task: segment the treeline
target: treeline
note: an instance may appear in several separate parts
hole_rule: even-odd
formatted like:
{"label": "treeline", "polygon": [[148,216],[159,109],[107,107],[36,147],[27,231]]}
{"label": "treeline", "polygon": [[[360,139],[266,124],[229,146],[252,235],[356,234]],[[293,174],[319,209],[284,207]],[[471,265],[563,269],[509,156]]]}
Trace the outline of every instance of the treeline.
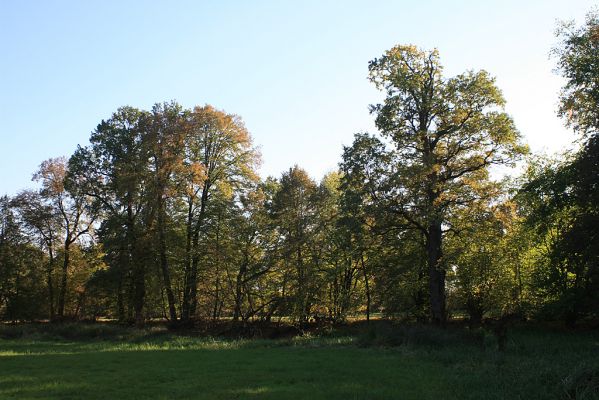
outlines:
{"label": "treeline", "polygon": [[[437,51],[425,51],[412,46],[397,46],[369,63],[370,80],[385,94],[384,102],[370,107],[380,134],[356,133],[353,144],[343,149],[339,170],[317,182],[296,165],[277,178],[260,179],[256,171],[261,159],[240,117],[208,106],[185,109],[175,102],[157,104],[149,111],[123,106],[93,130],[88,147],[80,147],[68,158],[47,159],[33,176],[41,188],[0,198],[0,315],[4,320],[112,318],[140,325],[152,318],[167,319],[172,325],[191,324],[199,319],[230,318],[236,322],[284,320],[300,324],[315,320],[343,321],[352,316],[370,317],[372,313],[442,324],[455,315],[475,321],[512,314],[575,323],[581,319],[597,317],[599,301],[599,70],[599,19],[590,13],[584,26],[563,25],[559,35],[561,44],[554,52],[567,83],[561,94],[561,115],[580,136],[581,150],[559,161],[530,156],[511,118],[504,111],[504,100],[492,77],[485,71],[468,71],[454,77],[444,77]],[[498,181],[491,178],[494,166],[511,166],[526,158],[522,176]]]}

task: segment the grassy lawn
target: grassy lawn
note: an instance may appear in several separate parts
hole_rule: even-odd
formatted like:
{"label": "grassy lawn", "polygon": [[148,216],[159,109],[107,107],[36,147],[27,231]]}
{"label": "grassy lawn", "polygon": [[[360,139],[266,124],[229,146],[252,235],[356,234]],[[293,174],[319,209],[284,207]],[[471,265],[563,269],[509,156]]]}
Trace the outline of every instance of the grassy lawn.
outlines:
{"label": "grassy lawn", "polygon": [[520,329],[512,334],[506,353],[496,351],[491,336],[476,342],[426,329],[401,334],[402,344],[387,347],[375,332],[366,338],[339,335],[278,340],[224,340],[145,333],[124,338],[67,340],[63,338],[25,336],[14,339],[0,339],[0,399],[246,399],[507,399],[599,399],[599,334],[588,332],[547,332],[530,329]]}

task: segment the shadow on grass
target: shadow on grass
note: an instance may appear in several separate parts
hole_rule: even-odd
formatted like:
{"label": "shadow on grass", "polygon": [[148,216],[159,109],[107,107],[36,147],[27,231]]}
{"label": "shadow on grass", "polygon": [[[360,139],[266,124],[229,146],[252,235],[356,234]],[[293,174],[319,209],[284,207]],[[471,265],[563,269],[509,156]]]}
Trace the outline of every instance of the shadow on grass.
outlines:
{"label": "shadow on grass", "polygon": [[278,347],[268,348],[198,349],[132,351],[120,352],[113,349],[93,350],[75,344],[41,347],[33,354],[18,352],[0,357],[0,399],[33,399],[46,398],[69,399],[168,399],[198,398],[219,399],[244,398],[300,399],[309,398],[343,399],[354,398],[384,399],[399,398],[435,398],[438,387],[426,384],[429,379],[438,380],[440,371],[434,364],[413,359],[401,360],[396,354],[345,347],[331,348]]}
{"label": "shadow on grass", "polygon": [[360,332],[366,336],[310,336],[280,340],[229,340],[171,335],[155,332],[127,336],[127,340],[89,340],[69,341],[65,338],[36,340],[35,334],[12,340],[0,340],[0,399],[300,399],[498,399],[515,398],[538,399],[599,399],[599,339],[595,332],[569,334],[530,330],[516,331],[506,353],[499,353],[490,346],[481,345],[478,336],[457,331],[441,332],[424,327],[400,327],[396,329]]}

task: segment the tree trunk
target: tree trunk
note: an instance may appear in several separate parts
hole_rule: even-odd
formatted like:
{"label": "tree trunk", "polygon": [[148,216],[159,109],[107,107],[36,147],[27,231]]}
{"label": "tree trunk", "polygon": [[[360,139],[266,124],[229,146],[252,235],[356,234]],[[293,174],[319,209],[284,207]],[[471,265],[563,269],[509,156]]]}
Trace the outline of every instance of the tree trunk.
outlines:
{"label": "tree trunk", "polygon": [[135,233],[134,224],[135,224],[132,203],[129,202],[127,211],[128,215],[127,224],[128,252],[129,265],[131,266],[132,278],[132,301],[135,324],[139,327],[143,327],[145,320],[143,313],[145,298],[145,267],[143,262],[139,258],[138,250],[140,250],[137,241],[137,237]]}
{"label": "tree trunk", "polygon": [[[215,283],[215,297],[213,307],[212,318],[215,322],[218,316],[218,308],[220,300],[220,281],[219,276],[217,275]],[[217,269],[217,273],[218,275],[218,270]]]}
{"label": "tree trunk", "polygon": [[296,265],[298,277],[298,295],[297,304],[300,324],[304,324],[307,320],[308,315],[306,311],[307,298],[306,281],[305,270],[304,270],[302,254],[301,248],[301,244],[298,244],[296,251],[297,261]]}
{"label": "tree trunk", "polygon": [[164,206],[164,201],[159,198],[158,213],[159,248],[160,258],[160,264],[163,277],[163,282],[167,296],[169,311],[170,324],[176,324],[177,318],[175,300],[172,288],[169,268],[168,263],[166,244]]}
{"label": "tree trunk", "polygon": [[469,293],[467,297],[466,303],[466,307],[469,317],[469,321],[471,326],[479,326],[482,322],[484,312],[481,300],[471,293]]}
{"label": "tree trunk", "polygon": [[437,221],[433,221],[429,226],[426,246],[429,271],[429,292],[430,298],[431,316],[433,323],[442,326],[445,324],[446,315],[445,282],[445,271],[442,264],[442,233],[441,222]]}
{"label": "tree trunk", "polygon": [[186,226],[186,250],[185,255],[184,278],[183,296],[181,308],[181,320],[187,322],[190,318],[190,308],[191,280],[192,245],[193,231],[193,197],[188,197],[188,212]]}
{"label": "tree trunk", "polygon": [[[182,320],[187,323],[193,318],[196,313],[197,305],[197,277],[199,261],[199,241],[200,233],[205,215],[210,183],[205,181],[200,202],[200,211],[195,225],[193,228],[193,237],[187,258],[189,258],[189,254],[191,254],[191,263],[185,284],[185,288],[183,309],[185,310],[182,316]],[[192,217],[191,210],[189,216]]]}
{"label": "tree trunk", "polygon": [[217,319],[219,315],[218,308],[219,310],[219,303],[221,302],[220,295],[220,250],[220,212],[217,216],[216,227],[216,271],[215,294],[215,300],[213,314],[213,320]]}
{"label": "tree trunk", "polygon": [[51,322],[55,319],[54,298],[54,290],[52,278],[52,275],[54,263],[54,256],[53,251],[51,243],[48,247],[49,251],[49,261],[47,271],[47,283],[49,307],[49,318]]}
{"label": "tree trunk", "polygon": [[199,233],[194,237],[193,244],[193,250],[195,254],[193,255],[191,268],[190,275],[189,290],[190,289],[189,297],[189,301],[188,310],[189,308],[188,320],[190,320],[195,316],[197,309],[197,279],[199,260],[199,254],[197,254],[199,247]]}
{"label": "tree trunk", "polygon": [[123,287],[124,275],[122,269],[122,265],[120,268],[117,289],[117,317],[119,322],[121,323],[125,322],[126,317],[124,299],[123,291]]}
{"label": "tree trunk", "polygon": [[371,297],[371,293],[370,291],[368,275],[366,269],[363,255],[361,255],[361,261],[362,269],[365,281],[365,285],[367,301],[366,308],[366,319],[368,323],[370,320]]}
{"label": "tree trunk", "polygon": [[69,263],[70,261],[69,256],[70,238],[68,234],[64,246],[64,258],[61,279],[61,284],[59,293],[58,306],[57,314],[59,319],[64,319],[64,314],[65,302],[67,287],[67,279]]}
{"label": "tree trunk", "polygon": [[133,285],[134,283],[133,303],[135,323],[137,327],[143,327],[145,323],[145,317],[143,313],[144,304],[145,300],[145,268],[143,264],[139,262],[135,262],[135,268],[133,280],[134,280]]}
{"label": "tree trunk", "polygon": [[241,314],[241,305],[243,297],[243,293],[242,288],[243,282],[247,269],[247,264],[245,261],[240,267],[239,271],[236,278],[235,301],[235,305],[233,319],[236,323],[238,321]]}

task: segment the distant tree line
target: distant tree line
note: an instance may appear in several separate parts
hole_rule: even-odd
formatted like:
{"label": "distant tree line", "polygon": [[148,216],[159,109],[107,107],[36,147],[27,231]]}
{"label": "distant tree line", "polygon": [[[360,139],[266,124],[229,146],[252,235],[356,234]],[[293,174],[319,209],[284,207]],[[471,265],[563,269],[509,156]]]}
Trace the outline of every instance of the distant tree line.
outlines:
{"label": "distant tree line", "polygon": [[[566,84],[560,96],[560,114],[579,135],[580,149],[560,160],[530,156],[511,118],[504,112],[504,100],[492,77],[486,71],[472,71],[446,78],[437,51],[425,51],[412,46],[396,46],[369,63],[369,79],[386,95],[383,103],[370,106],[380,135],[359,133],[343,151],[339,169],[316,182],[298,165],[279,176],[261,180],[256,171],[261,159],[240,117],[208,106],[185,109],[175,102],[157,104],[149,111],[123,106],[92,132],[89,146],[79,147],[70,157],[45,160],[34,175],[41,188],[0,198],[0,318],[11,321],[111,318],[140,325],[153,318],[165,319],[174,326],[193,324],[196,320],[229,318],[238,322],[286,320],[301,325],[317,319],[340,323],[354,315],[368,319],[374,314],[443,324],[456,315],[477,323],[488,317],[517,314],[531,318],[563,320],[569,324],[599,315],[599,17],[591,12],[584,25],[562,24],[558,35],[562,43],[553,51]],[[492,179],[495,166],[511,166],[525,159],[524,173],[517,178]]]}

